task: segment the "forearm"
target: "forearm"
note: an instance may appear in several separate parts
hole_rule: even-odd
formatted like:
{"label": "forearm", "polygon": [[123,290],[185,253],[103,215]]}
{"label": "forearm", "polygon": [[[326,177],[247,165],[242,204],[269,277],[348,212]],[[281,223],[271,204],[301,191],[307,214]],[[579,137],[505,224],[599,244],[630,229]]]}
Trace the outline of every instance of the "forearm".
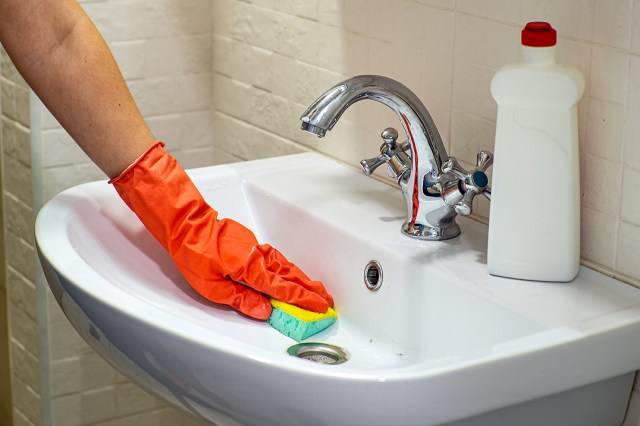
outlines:
{"label": "forearm", "polygon": [[0,0],[0,41],[23,77],[59,122],[94,162],[111,178],[115,177],[134,161],[155,141],[144,121],[105,42],[93,24],[75,0]]}

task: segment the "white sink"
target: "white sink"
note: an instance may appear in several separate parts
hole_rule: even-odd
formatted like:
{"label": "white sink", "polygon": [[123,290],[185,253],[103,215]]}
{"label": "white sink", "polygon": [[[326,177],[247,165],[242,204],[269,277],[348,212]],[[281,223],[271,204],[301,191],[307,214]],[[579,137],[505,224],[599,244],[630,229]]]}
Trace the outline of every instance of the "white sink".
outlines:
{"label": "white sink", "polygon": [[[335,298],[339,319],[336,325],[308,340],[342,347],[350,356],[342,365],[324,365],[289,356],[286,349],[296,343],[268,326],[201,298],[187,284],[164,251],[104,181],[82,185],[59,194],[40,211],[36,226],[37,247],[50,287],[72,324],[93,348],[134,381],[176,405],[221,425],[425,425],[460,421],[471,424],[619,424],[624,413],[635,371],[640,368],[640,290],[583,267],[574,282],[561,284],[519,281],[489,276],[485,265],[487,226],[461,218],[462,236],[443,242],[420,242],[400,234],[405,205],[400,191],[316,154],[298,155],[192,170],[191,176],[211,205],[253,229],[261,241],[275,245],[314,279],[322,280]],[[383,286],[375,293],[364,286],[364,268],[373,259],[383,267]]]}

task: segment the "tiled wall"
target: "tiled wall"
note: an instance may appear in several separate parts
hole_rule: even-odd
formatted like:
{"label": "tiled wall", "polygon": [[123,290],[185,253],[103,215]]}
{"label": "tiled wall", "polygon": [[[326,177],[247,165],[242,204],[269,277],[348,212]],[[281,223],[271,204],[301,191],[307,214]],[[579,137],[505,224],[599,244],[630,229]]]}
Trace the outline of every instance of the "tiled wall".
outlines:
{"label": "tiled wall", "polygon": [[[499,67],[518,60],[519,30],[529,20],[549,20],[559,31],[559,61],[576,66],[584,73],[587,82],[585,95],[579,106],[581,137],[582,233],[582,261],[636,285],[640,282],[640,66],[640,0],[322,0],[301,2],[272,0],[213,0],[214,26],[214,99],[217,160],[221,162],[256,158],[299,149],[315,149],[357,166],[360,159],[374,156],[380,143],[379,134],[384,127],[398,124],[396,118],[377,103],[354,104],[335,127],[322,141],[299,130],[298,118],[307,105],[336,82],[359,73],[381,74],[397,79],[413,90],[425,102],[438,126],[450,154],[470,163],[480,149],[492,150],[495,133],[496,106],[489,93],[490,80]],[[640,387],[637,383],[628,425],[640,425]],[[488,218],[488,203],[481,200],[475,211]]]}
{"label": "tiled wall", "polygon": [[5,54],[2,50],[0,83],[2,92],[2,151],[3,173],[3,202],[5,222],[6,268],[5,283],[7,287],[11,365],[11,379],[13,402],[13,420],[16,425],[29,424],[41,417],[40,400],[41,387],[40,366],[40,345],[38,329],[35,279],[36,275],[36,262],[32,235],[33,199],[31,189],[31,158],[29,92],[27,86],[12,66]]}

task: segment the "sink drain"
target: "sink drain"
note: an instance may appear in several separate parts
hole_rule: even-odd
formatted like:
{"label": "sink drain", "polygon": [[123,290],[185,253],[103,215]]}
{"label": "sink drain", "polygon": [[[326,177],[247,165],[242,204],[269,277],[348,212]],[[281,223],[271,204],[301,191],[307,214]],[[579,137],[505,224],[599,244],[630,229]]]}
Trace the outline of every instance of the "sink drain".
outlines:
{"label": "sink drain", "polygon": [[289,347],[287,351],[289,355],[308,360],[314,362],[323,364],[334,365],[342,364],[348,360],[348,355],[342,348],[335,346],[322,343],[302,343]]}

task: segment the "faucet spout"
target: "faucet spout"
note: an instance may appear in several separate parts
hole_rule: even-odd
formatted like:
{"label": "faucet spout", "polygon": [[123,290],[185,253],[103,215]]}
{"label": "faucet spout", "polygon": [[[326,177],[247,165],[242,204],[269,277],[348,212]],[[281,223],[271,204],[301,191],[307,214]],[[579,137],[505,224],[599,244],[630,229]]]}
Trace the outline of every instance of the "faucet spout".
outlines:
{"label": "faucet spout", "polygon": [[444,240],[459,235],[460,229],[455,221],[456,213],[452,206],[446,203],[441,195],[444,184],[454,178],[450,173],[443,171],[443,166],[449,158],[437,128],[427,109],[417,96],[405,86],[394,80],[386,77],[373,75],[361,75],[346,80],[331,88],[310,105],[301,117],[301,128],[323,138],[328,130],[332,129],[346,109],[356,102],[367,99],[379,102],[389,107],[396,113],[407,137],[411,162],[410,173],[406,173],[398,179],[407,205],[407,218],[402,228],[404,233],[413,237],[431,240]]}

